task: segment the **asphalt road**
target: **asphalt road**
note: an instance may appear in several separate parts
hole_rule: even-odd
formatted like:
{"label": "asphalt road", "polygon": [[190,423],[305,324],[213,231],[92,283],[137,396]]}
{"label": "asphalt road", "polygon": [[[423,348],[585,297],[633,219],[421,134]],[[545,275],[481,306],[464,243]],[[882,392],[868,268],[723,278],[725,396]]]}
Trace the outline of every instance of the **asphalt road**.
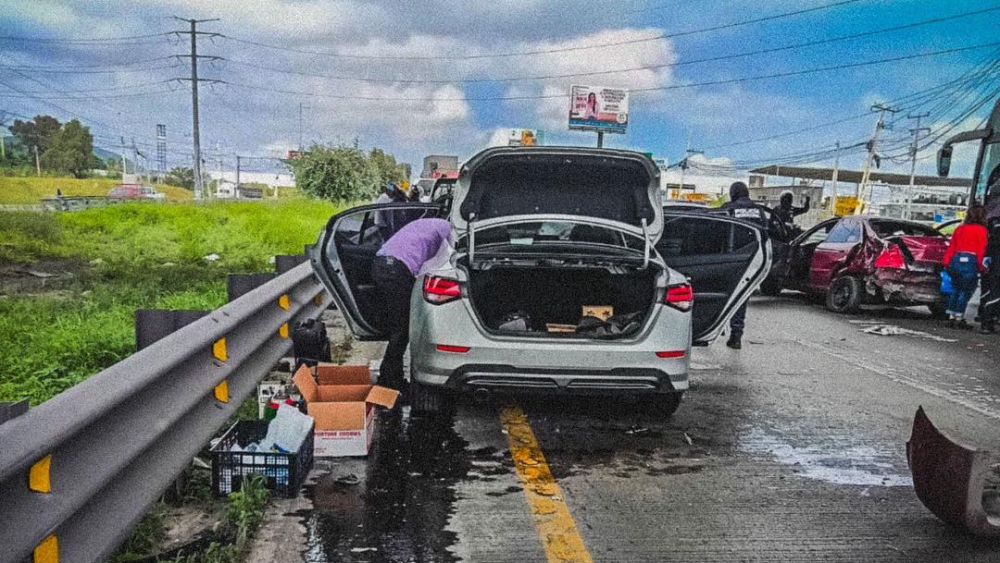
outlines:
{"label": "asphalt road", "polygon": [[[919,310],[871,311],[855,316],[837,316],[795,295],[752,301],[743,351],[733,353],[720,342],[694,351],[691,391],[671,421],[635,404],[596,400],[501,401],[488,405],[460,404],[453,418],[438,422],[410,420],[406,410],[381,417],[378,442],[369,458],[323,462],[301,509],[283,516],[301,523],[306,561],[684,561],[1000,561],[1000,543],[974,539],[938,521],[914,496],[904,450],[918,404],[943,431],[969,444],[1000,451],[1000,337],[946,329]],[[862,332],[885,324],[911,331],[886,336]],[[359,478],[357,485],[336,482],[351,473]]]}

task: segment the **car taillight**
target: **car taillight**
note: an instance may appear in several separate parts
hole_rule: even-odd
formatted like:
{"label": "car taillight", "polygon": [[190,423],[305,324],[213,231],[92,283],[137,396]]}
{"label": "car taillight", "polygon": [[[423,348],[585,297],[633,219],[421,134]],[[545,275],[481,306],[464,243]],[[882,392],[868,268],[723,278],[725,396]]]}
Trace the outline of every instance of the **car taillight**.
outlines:
{"label": "car taillight", "polygon": [[425,300],[430,303],[438,305],[453,301],[461,297],[461,289],[458,281],[447,278],[428,276],[425,280],[423,290]]}
{"label": "car taillight", "polygon": [[899,270],[906,269],[906,262],[902,252],[901,251],[898,246],[892,245],[878,256],[875,261],[875,265],[876,269],[895,269]]}
{"label": "car taillight", "polygon": [[686,352],[681,350],[674,351],[660,351],[656,352],[656,357],[663,359],[675,359],[682,358],[686,356]]}
{"label": "car taillight", "polygon": [[665,299],[665,303],[670,306],[682,311],[688,311],[693,307],[694,296],[692,288],[689,284],[682,284],[668,287]]}
{"label": "car taillight", "polygon": [[463,354],[468,353],[471,349],[471,347],[465,346],[449,345],[443,344],[439,344],[435,346],[437,351],[446,353]]}

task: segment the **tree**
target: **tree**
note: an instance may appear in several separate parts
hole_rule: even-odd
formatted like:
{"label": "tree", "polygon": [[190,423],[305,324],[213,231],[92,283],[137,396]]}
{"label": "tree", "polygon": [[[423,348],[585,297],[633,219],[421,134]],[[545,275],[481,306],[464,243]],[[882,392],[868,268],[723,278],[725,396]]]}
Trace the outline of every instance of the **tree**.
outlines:
{"label": "tree", "polygon": [[83,126],[78,120],[74,119],[67,123],[56,133],[52,136],[48,147],[41,156],[41,161],[43,168],[63,173],[69,173],[78,178],[84,177],[92,164],[93,148],[93,138],[88,128]]}
{"label": "tree", "polygon": [[315,197],[342,203],[374,198],[381,189],[380,179],[364,152],[355,147],[326,147],[315,145],[307,151],[288,163],[295,175],[297,188],[302,192]]}
{"label": "tree", "polygon": [[395,157],[378,148],[372,148],[368,156],[369,164],[372,168],[373,173],[377,179],[378,186],[382,187],[391,182],[398,184],[409,179],[409,165],[401,163],[397,163]]}
{"label": "tree", "polygon": [[37,146],[40,154],[48,150],[54,137],[61,129],[61,124],[56,118],[46,115],[37,115],[33,120],[27,121],[15,120],[14,124],[9,129],[29,151],[33,151],[33,147]]}
{"label": "tree", "polygon": [[168,172],[164,179],[165,183],[176,186],[185,188],[190,190],[194,188],[194,173],[191,167],[175,167]]}

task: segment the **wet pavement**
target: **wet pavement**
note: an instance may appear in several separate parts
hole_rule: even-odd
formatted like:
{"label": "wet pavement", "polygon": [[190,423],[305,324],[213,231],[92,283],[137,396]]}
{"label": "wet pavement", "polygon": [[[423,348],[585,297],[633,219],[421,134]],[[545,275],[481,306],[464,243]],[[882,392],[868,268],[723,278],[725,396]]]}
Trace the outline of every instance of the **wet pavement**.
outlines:
{"label": "wet pavement", "polygon": [[[368,459],[323,460],[307,493],[313,505],[290,514],[305,526],[302,547],[307,561],[517,561],[572,560],[625,561],[1000,561],[1000,541],[977,540],[936,520],[914,496],[904,451],[916,407],[921,404],[938,427],[960,441],[1000,451],[1000,337],[950,330],[918,310],[868,312],[840,317],[791,294],[776,298],[759,298],[751,305],[743,351],[733,353],[720,343],[694,350],[691,391],[671,421],[640,404],[596,399],[521,400],[483,405],[461,402],[453,416],[437,421],[410,419],[406,409],[380,417],[377,440]],[[507,403],[523,409],[530,429],[527,439],[511,428]],[[900,328],[885,335],[863,331],[883,324]],[[541,467],[553,480],[538,486]]]}

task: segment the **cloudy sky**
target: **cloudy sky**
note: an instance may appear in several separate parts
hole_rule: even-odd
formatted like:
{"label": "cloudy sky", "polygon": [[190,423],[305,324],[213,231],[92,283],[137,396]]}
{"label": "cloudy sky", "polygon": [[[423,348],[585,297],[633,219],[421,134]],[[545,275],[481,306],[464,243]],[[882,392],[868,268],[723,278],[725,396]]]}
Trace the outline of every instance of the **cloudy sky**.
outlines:
{"label": "cloudy sky", "polygon": [[[830,165],[828,151],[837,141],[848,147],[870,135],[877,117],[865,115],[872,102],[889,101],[906,110],[892,116],[893,129],[884,133],[887,154],[904,153],[910,113],[932,112],[924,121],[934,135],[976,125],[990,104],[975,109],[999,84],[998,45],[862,66],[835,67],[985,45],[999,41],[1000,9],[965,17],[952,17],[1000,6],[995,0],[625,0],[606,2],[555,0],[372,1],[322,0],[0,0],[0,113],[8,119],[46,113],[65,119],[77,117],[92,128],[99,146],[110,147],[125,137],[152,154],[156,123],[167,124],[170,165],[190,164],[190,83],[171,80],[190,75],[187,61],[172,57],[188,53],[188,36],[160,35],[188,27],[171,16],[220,19],[198,27],[220,36],[200,36],[199,54],[220,58],[201,62],[200,76],[221,82],[202,85],[202,139],[207,159],[232,166],[234,154],[276,156],[299,144],[299,108],[302,103],[304,142],[332,144],[358,141],[362,147],[379,146],[416,165],[428,153],[468,155],[503,137],[507,128],[542,129],[548,144],[593,144],[595,134],[567,131],[568,89],[573,83],[633,88],[628,134],[608,136],[606,145],[648,151],[673,163],[689,148],[706,150],[705,162],[757,164],[793,157]],[[842,163],[859,168],[863,149],[845,149]],[[886,162],[888,169],[909,170],[904,163]],[[921,169],[930,171],[931,158],[924,158]]]}

